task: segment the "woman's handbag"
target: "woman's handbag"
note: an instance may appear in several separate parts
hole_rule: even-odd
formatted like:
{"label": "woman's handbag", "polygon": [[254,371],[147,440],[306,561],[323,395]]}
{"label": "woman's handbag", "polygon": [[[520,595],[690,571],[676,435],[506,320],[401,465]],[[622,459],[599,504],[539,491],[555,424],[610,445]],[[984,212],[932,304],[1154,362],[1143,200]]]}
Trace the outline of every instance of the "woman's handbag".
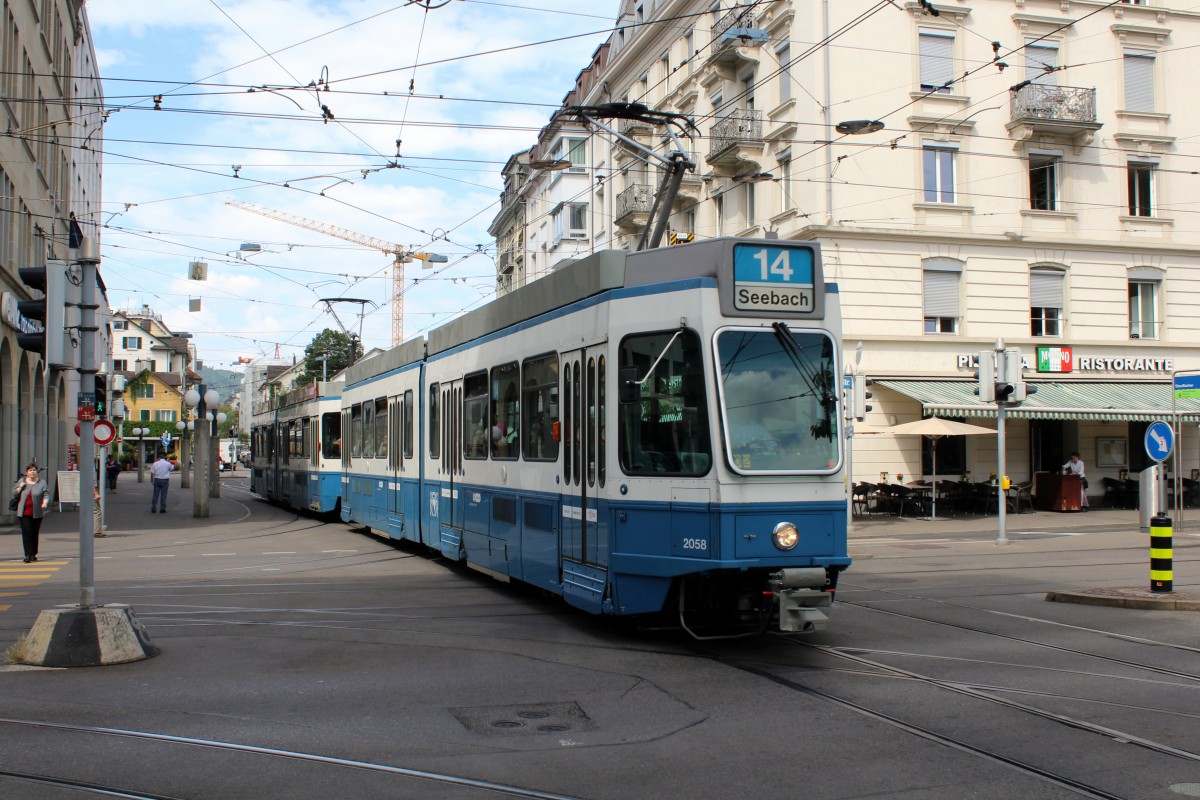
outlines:
{"label": "woman's handbag", "polygon": [[19,501],[19,494],[14,494],[10,499],[8,506],[10,511],[15,511],[18,509]]}

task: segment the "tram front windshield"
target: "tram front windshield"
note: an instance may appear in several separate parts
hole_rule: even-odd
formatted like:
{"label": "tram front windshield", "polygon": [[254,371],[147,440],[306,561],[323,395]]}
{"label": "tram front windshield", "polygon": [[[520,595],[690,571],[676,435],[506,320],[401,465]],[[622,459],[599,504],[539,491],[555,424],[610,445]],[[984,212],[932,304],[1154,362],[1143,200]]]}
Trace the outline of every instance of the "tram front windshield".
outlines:
{"label": "tram front windshield", "polygon": [[793,331],[778,323],[771,330],[730,329],[717,336],[717,359],[722,387],[724,440],[731,466],[738,472],[831,472],[839,463],[837,411],[837,387],[833,341],[823,332]]}

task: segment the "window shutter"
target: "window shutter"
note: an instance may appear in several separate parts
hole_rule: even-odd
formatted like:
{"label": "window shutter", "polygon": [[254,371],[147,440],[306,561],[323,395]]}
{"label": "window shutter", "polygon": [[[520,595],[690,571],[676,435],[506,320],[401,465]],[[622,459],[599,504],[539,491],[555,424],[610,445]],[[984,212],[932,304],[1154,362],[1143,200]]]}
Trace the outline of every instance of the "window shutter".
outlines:
{"label": "window shutter", "polygon": [[920,82],[922,86],[943,86],[953,78],[953,52],[954,36],[931,32],[921,32],[919,36],[920,68]]}
{"label": "window shutter", "polygon": [[1058,48],[1039,43],[1035,44],[1026,44],[1025,50],[1026,58],[1026,69],[1025,78],[1044,85],[1057,85],[1057,72],[1046,73],[1045,67],[1053,68],[1057,66],[1057,60]]}
{"label": "window shutter", "polygon": [[1125,52],[1124,57],[1125,99],[1124,110],[1147,112],[1153,112],[1155,106],[1154,83],[1154,68],[1155,62],[1153,54],[1138,52]]}
{"label": "window shutter", "polygon": [[927,269],[924,273],[924,317],[944,317],[957,318],[959,314],[959,273]]}
{"label": "window shutter", "polygon": [[1031,307],[1038,308],[1063,308],[1063,276],[1060,272],[1049,270],[1031,270],[1030,283]]}

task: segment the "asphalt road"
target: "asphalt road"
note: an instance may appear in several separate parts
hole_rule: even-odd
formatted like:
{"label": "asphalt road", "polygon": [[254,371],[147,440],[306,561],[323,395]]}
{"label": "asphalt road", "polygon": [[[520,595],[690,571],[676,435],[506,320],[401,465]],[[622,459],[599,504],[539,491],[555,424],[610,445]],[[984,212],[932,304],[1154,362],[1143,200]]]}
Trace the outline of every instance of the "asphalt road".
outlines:
{"label": "asphalt road", "polygon": [[[110,536],[96,542],[97,599],[130,604],[163,654],[132,664],[72,670],[0,670],[0,798],[150,797],[163,798],[684,798],[1200,798],[1200,614],[1047,603],[1046,591],[1081,586],[1142,585],[1146,576],[1146,536],[1120,530],[1020,538],[1000,549],[982,535],[952,535],[918,524],[901,533],[861,532],[852,544],[859,558],[841,583],[831,631],[808,636],[704,642],[585,616],[552,599],[457,568],[417,548],[394,545],[348,528],[282,512],[248,496],[243,473],[227,477],[208,521],[191,520],[190,497],[173,488],[167,515],[148,515],[148,485],[125,484],[109,500]],[[39,610],[79,599],[71,513],[47,522],[39,564],[21,565],[19,536],[0,536],[0,644],[5,648],[30,628]],[[1180,539],[1176,555],[1177,586],[1196,586],[1198,538]]]}

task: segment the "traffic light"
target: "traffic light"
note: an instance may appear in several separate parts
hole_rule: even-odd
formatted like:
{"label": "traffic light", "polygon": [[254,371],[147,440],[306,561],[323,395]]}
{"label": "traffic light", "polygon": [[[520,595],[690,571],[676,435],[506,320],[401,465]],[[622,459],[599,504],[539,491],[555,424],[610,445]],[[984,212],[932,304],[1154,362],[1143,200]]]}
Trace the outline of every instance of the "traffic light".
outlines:
{"label": "traffic light", "polygon": [[101,375],[94,375],[94,400],[95,415],[97,419],[106,418],[109,410],[108,405],[106,381],[105,377]]}
{"label": "traffic light", "polygon": [[863,421],[867,412],[873,410],[873,406],[865,402],[873,397],[873,393],[867,390],[868,387],[873,385],[873,381],[861,374],[855,374],[854,379],[853,414],[855,419],[859,421]]}
{"label": "traffic light", "polygon": [[111,389],[112,395],[109,408],[110,416],[115,420],[123,420],[126,415],[126,410],[123,396],[126,386],[126,379],[121,374],[114,374],[111,383]]}
{"label": "traffic light", "polygon": [[46,266],[20,268],[18,272],[20,279],[30,290],[43,294],[40,298],[18,301],[17,308],[19,313],[17,342],[22,349],[41,354],[47,364],[59,367],[74,366],[66,358],[68,351],[64,344],[70,334],[66,331],[67,275],[68,265],[60,261],[49,261]]}
{"label": "traffic light", "polygon": [[18,270],[19,278],[32,290],[42,293],[42,298],[18,301],[17,307],[21,317],[21,331],[17,336],[18,345],[25,350],[45,355],[46,346],[47,312],[47,267],[23,267]]}
{"label": "traffic light", "polygon": [[1011,388],[1007,398],[1007,402],[1018,403],[1026,400],[1026,385],[1023,379],[1023,367],[1021,351],[1015,348],[1005,350],[1004,371],[1003,382]]}
{"label": "traffic light", "polygon": [[996,383],[995,354],[990,349],[979,352],[979,367],[975,375],[978,385],[974,391],[979,397],[981,401],[989,403],[996,401]]}

